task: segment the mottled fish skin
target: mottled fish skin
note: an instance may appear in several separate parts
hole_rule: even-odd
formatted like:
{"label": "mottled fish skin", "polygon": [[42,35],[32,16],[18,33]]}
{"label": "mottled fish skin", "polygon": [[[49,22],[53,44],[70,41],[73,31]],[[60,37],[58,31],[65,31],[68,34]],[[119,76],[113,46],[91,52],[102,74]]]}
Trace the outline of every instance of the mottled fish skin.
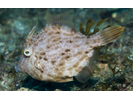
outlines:
{"label": "mottled fish skin", "polygon": [[[28,74],[34,78],[38,80],[53,82],[64,82],[73,81],[73,76],[79,75],[77,74],[82,71],[82,69],[88,65],[89,61],[89,60],[92,56],[94,51],[93,48],[101,46],[108,43],[104,43],[109,42],[113,40],[105,40],[105,42],[102,38],[101,33],[99,32],[93,35],[88,38],[84,35],[70,27],[64,25],[54,24],[47,24],[43,29],[34,35],[33,35],[29,38],[27,37],[23,51],[28,50],[31,52],[30,56],[25,56],[23,52],[18,63],[19,64],[15,66],[16,71],[20,72],[24,72]],[[120,32],[122,32],[123,27]]]}

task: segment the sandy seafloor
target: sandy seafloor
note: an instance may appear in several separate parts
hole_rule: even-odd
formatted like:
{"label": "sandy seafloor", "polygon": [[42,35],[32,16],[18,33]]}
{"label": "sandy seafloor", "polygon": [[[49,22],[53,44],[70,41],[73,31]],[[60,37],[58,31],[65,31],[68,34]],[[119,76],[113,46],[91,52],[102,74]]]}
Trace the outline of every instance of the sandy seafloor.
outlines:
{"label": "sandy seafloor", "polygon": [[[106,9],[91,8],[67,9],[56,8],[48,9],[45,8],[41,9],[24,9],[26,8],[18,9],[5,9],[0,8],[0,91],[36,91],[132,91],[133,89],[133,69],[132,71],[133,66],[132,61],[133,63],[133,45],[132,47],[133,41],[133,9],[117,8],[110,8]],[[103,55],[103,57],[98,59],[97,64],[101,69],[100,71],[95,71],[93,75],[87,82],[83,84],[78,82],[74,77],[74,82],[60,83],[44,82],[36,80],[24,73],[16,73],[13,68],[18,62],[19,58],[21,54],[22,46],[29,32],[36,22],[38,22],[38,24],[35,33],[42,29],[46,24],[46,11],[48,11],[53,14],[68,13],[72,16],[74,26],[79,32],[79,26],[82,21],[84,25],[85,28],[86,22],[89,18],[90,18],[94,20],[96,22],[103,19],[108,18],[106,22],[102,24],[100,28],[102,28],[109,24],[110,25],[114,26],[115,25],[119,25],[125,27],[124,31],[119,39],[112,43],[110,43],[100,50],[100,55]],[[112,56],[108,55],[110,54],[115,54]]]}

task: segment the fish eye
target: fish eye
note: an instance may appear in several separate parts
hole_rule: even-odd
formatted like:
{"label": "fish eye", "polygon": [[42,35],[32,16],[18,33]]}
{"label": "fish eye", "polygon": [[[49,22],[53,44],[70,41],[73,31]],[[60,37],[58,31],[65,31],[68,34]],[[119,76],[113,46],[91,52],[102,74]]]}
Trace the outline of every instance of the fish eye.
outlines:
{"label": "fish eye", "polygon": [[32,52],[30,49],[25,49],[23,53],[24,53],[25,56],[30,56]]}

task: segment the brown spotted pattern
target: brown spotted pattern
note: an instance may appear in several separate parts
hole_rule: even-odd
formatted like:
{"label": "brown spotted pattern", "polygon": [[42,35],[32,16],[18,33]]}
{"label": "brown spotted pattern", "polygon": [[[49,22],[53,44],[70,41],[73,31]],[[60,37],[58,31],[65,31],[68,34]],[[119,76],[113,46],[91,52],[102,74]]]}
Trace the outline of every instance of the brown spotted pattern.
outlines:
{"label": "brown spotted pattern", "polygon": [[29,59],[27,60],[28,57],[22,56],[17,67],[18,69],[18,71],[25,72],[27,73],[34,78],[40,80],[54,82],[64,82],[71,81],[73,80],[73,76],[77,75],[84,67],[88,64],[89,60],[93,53],[93,48],[98,46],[101,45],[101,41],[99,36],[95,34],[89,38],[88,38],[80,33],[73,29],[63,25],[64,26],[53,24],[49,24],[51,25],[46,25],[42,30],[37,33],[38,34],[33,35],[31,39],[27,39],[25,45],[27,46],[24,46],[32,49],[32,53]]}

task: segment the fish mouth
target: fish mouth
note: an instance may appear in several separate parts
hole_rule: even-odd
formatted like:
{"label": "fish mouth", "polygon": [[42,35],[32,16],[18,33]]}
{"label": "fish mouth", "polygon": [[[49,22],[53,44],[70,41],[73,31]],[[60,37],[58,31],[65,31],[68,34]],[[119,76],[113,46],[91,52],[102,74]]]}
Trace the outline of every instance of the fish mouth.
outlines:
{"label": "fish mouth", "polygon": [[20,72],[20,70],[18,66],[18,64],[16,64],[15,67],[14,67],[16,72]]}

